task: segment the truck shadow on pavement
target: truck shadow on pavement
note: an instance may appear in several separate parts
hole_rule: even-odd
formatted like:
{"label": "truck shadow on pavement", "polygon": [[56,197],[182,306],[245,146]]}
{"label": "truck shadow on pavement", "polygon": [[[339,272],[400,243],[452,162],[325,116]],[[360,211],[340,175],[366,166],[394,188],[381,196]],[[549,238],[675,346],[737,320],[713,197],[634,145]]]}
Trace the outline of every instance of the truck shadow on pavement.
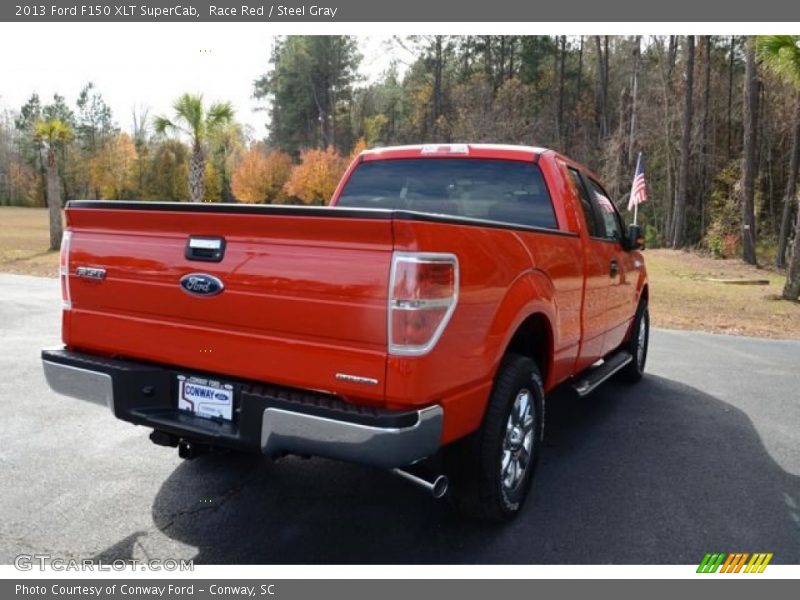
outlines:
{"label": "truck shadow on pavement", "polygon": [[[257,456],[211,455],[183,463],[165,481],[155,499],[152,514],[155,525],[169,537],[197,548],[196,563],[230,564],[273,563],[534,563],[658,563],[697,564],[707,551],[774,552],[776,563],[800,563],[800,478],[787,473],[771,459],[746,413],[689,386],[651,375],[634,387],[612,382],[584,400],[565,392],[555,394],[548,405],[546,440],[532,495],[521,517],[509,525],[489,525],[460,519],[446,502],[436,502],[420,490],[386,472],[319,459],[288,458],[274,463]],[[124,558],[129,544],[125,540],[102,553],[105,558]]]}

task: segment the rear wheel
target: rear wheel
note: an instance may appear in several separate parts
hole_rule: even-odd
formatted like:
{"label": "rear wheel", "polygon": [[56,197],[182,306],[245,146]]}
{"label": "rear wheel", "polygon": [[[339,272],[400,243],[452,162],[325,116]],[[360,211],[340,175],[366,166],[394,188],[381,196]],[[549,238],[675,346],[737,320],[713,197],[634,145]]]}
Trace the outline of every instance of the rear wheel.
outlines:
{"label": "rear wheel", "polygon": [[640,381],[644,373],[648,350],[649,340],[649,312],[646,300],[642,299],[636,313],[633,327],[630,338],[623,348],[633,356],[633,360],[621,371],[621,376],[626,380],[630,382],[635,382]]}
{"label": "rear wheel", "polygon": [[520,511],[529,493],[543,435],[544,417],[544,395],[542,378],[536,365],[531,359],[517,355],[508,355],[502,362],[489,401],[481,428],[476,433],[447,450],[448,468],[453,482],[454,500],[460,509],[469,516],[496,521],[510,520]]}

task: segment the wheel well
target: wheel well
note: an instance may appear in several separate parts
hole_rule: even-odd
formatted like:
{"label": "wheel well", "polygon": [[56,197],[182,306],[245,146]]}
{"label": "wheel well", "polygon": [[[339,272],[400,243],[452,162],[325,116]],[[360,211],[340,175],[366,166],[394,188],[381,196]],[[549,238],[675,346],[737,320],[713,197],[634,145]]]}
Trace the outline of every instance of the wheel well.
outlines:
{"label": "wheel well", "polygon": [[539,368],[542,378],[546,382],[551,362],[552,350],[552,331],[548,320],[542,313],[537,313],[528,317],[517,329],[508,345],[507,352],[515,353],[532,358]]}
{"label": "wheel well", "polygon": [[642,290],[640,294],[640,300],[644,300],[646,303],[649,302],[649,287],[650,286],[646,285],[642,288]]}

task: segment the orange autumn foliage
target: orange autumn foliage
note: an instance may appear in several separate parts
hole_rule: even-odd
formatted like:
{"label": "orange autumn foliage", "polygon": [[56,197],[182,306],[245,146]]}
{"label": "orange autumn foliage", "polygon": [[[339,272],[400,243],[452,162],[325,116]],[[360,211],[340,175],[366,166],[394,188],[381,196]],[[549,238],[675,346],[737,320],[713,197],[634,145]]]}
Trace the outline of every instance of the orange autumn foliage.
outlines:
{"label": "orange autumn foliage", "polygon": [[242,161],[233,173],[231,184],[233,193],[239,201],[250,203],[280,203],[285,200],[284,187],[292,172],[292,160],[288,154],[278,151],[273,151],[267,154],[261,144],[255,144],[250,150],[246,152]]}
{"label": "orange autumn foliage", "polygon": [[368,149],[368,145],[364,137],[360,137],[356,142],[351,152],[350,157],[351,160],[355,159],[361,152]]}
{"label": "orange autumn foliage", "polygon": [[125,197],[129,197],[136,184],[135,173],[138,157],[134,142],[128,134],[120,133],[106,141],[99,153],[89,161],[89,171],[90,183],[102,199],[121,199]]}
{"label": "orange autumn foliage", "polygon": [[311,204],[324,205],[328,203],[340,179],[348,165],[348,160],[340,156],[334,149],[330,147],[324,150],[315,149],[303,151],[301,155],[301,163],[293,169],[285,188],[287,194],[305,204]]}

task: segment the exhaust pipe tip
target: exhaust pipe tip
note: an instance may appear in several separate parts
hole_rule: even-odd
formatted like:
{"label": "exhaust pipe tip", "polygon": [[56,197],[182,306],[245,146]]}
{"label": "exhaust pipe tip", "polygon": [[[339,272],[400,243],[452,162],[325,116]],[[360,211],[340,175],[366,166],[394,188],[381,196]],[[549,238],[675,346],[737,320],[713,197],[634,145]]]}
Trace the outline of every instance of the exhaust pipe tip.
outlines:
{"label": "exhaust pipe tip", "polygon": [[446,475],[439,475],[433,480],[431,490],[432,496],[436,499],[440,499],[444,497],[447,493],[449,489],[449,481]]}
{"label": "exhaust pipe tip", "polygon": [[438,475],[431,482],[419,476],[399,468],[395,468],[390,470],[395,474],[420,487],[428,491],[436,499],[440,499],[446,495],[449,487],[449,481],[446,475]]}

